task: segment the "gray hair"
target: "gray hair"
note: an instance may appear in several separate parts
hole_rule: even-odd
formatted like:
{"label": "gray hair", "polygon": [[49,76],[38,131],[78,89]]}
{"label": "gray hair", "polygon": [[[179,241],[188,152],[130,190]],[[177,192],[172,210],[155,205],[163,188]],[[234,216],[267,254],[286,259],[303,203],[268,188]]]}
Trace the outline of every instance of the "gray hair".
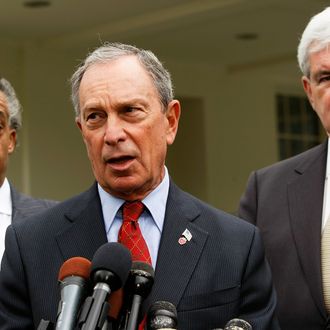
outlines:
{"label": "gray hair", "polygon": [[297,56],[300,69],[305,76],[309,77],[310,73],[310,68],[309,57],[310,53],[320,51],[328,47],[330,43],[330,7],[328,7],[322,11],[311,18],[302,35],[299,43]]}
{"label": "gray hair", "polygon": [[22,115],[21,117],[22,108],[20,103],[17,97],[14,89],[10,83],[4,78],[0,78],[0,92],[1,92],[5,95],[7,102],[9,117],[9,124],[10,128],[15,129],[16,131],[20,129],[22,125]]}
{"label": "gray hair", "polygon": [[173,88],[170,73],[166,70],[158,59],[151,51],[137,48],[138,47],[120,43],[106,43],[91,52],[74,73],[71,78],[71,84],[72,92],[71,97],[75,112],[77,118],[80,114],[79,99],[79,87],[84,74],[88,68],[97,63],[107,63],[124,56],[132,55],[137,57],[141,64],[152,79],[158,93],[164,112],[167,108],[169,102],[173,100]]}

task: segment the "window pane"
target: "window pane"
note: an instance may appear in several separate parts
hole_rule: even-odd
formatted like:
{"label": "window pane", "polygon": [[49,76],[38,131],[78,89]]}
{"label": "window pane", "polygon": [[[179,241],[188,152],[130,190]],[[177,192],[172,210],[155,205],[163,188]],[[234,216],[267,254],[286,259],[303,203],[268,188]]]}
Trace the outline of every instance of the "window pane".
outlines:
{"label": "window pane", "polygon": [[310,105],[307,98],[293,95],[284,95],[280,94],[276,96],[277,116],[278,143],[279,153],[279,158],[284,159],[302,152],[320,143],[319,132],[320,134],[320,123],[316,114]]}

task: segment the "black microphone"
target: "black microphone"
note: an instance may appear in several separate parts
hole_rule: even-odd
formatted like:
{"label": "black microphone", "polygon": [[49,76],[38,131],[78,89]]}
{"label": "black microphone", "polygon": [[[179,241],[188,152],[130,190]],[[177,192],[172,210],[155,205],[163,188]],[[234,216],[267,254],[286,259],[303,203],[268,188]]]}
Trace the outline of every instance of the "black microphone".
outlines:
{"label": "black microphone", "polygon": [[124,328],[127,330],[136,330],[138,325],[138,319],[140,307],[142,302],[149,294],[152,288],[154,281],[154,271],[151,265],[144,262],[134,261],[132,267],[129,273],[128,279],[126,283],[124,291],[127,292],[131,299],[131,307],[128,309],[126,317],[127,321],[127,327]]}
{"label": "black microphone", "polygon": [[173,330],[177,329],[178,322],[177,319],[177,314],[176,307],[172,303],[165,301],[156,301],[149,309],[147,317],[147,330],[163,330],[167,329],[169,330]]}
{"label": "black microphone", "polygon": [[78,325],[84,330],[98,330],[104,328],[105,323],[107,323],[107,318],[110,306],[109,307],[108,298],[110,293],[117,290],[123,286],[127,279],[132,263],[130,251],[126,247],[119,243],[105,243],[97,250],[92,259],[90,279],[94,285],[93,294],[92,296],[86,298],[79,317]]}
{"label": "black microphone", "polygon": [[77,319],[77,315],[81,304],[87,293],[88,283],[91,263],[88,259],[81,257],[73,257],[63,263],[60,269],[58,278],[61,290],[61,299],[59,303],[55,330],[71,330],[75,328]]}

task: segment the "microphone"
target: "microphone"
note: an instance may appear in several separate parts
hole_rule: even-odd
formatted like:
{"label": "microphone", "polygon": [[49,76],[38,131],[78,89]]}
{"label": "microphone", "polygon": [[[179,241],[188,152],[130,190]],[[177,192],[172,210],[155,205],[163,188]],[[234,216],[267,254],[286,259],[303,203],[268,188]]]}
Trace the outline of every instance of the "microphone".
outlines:
{"label": "microphone", "polygon": [[61,299],[59,303],[55,330],[71,330],[75,328],[77,319],[77,314],[83,299],[85,297],[87,289],[91,263],[88,259],[81,257],[74,257],[65,261],[62,265],[59,272],[58,278],[61,290]]}
{"label": "microphone", "polygon": [[127,330],[136,330],[138,325],[138,321],[139,311],[142,301],[148,296],[150,292],[154,282],[154,272],[153,267],[149,264],[144,262],[134,261],[128,277],[128,279],[124,291],[128,292],[131,297],[132,301],[130,310],[128,310],[126,317],[128,320],[127,327],[124,328]]}
{"label": "microphone", "polygon": [[[246,321],[241,319],[235,318],[226,323],[225,327],[223,330],[252,330],[252,326]],[[217,329],[212,329],[215,330],[222,330],[221,328],[215,328]]]}
{"label": "microphone", "polygon": [[124,300],[124,293],[122,288],[118,290],[111,293],[108,301],[111,307],[108,314],[108,318],[110,322],[116,322],[119,320]]}
{"label": "microphone", "polygon": [[165,301],[156,301],[149,309],[147,319],[147,330],[176,330],[178,324],[176,307],[172,303]]}
{"label": "microphone", "polygon": [[225,326],[224,330],[252,330],[252,326],[246,321],[241,319],[236,318],[231,320],[230,320]]}
{"label": "microphone", "polygon": [[106,322],[110,306],[107,300],[110,293],[117,290],[123,286],[127,279],[130,268],[132,263],[130,251],[126,247],[119,243],[111,242],[103,245],[97,250],[92,259],[90,279],[94,285],[93,294],[92,296],[86,298],[82,309],[80,315],[78,323],[79,327],[84,330],[90,330],[103,329]]}

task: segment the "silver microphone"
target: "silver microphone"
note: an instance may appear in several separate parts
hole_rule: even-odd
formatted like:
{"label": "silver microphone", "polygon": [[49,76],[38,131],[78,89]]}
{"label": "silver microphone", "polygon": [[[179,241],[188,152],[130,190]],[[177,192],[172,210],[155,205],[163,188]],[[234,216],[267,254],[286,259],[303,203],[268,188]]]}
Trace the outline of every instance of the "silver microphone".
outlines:
{"label": "silver microphone", "polygon": [[215,330],[252,330],[252,326],[246,321],[241,319],[235,318],[226,323],[224,329],[220,328],[212,329]]}

